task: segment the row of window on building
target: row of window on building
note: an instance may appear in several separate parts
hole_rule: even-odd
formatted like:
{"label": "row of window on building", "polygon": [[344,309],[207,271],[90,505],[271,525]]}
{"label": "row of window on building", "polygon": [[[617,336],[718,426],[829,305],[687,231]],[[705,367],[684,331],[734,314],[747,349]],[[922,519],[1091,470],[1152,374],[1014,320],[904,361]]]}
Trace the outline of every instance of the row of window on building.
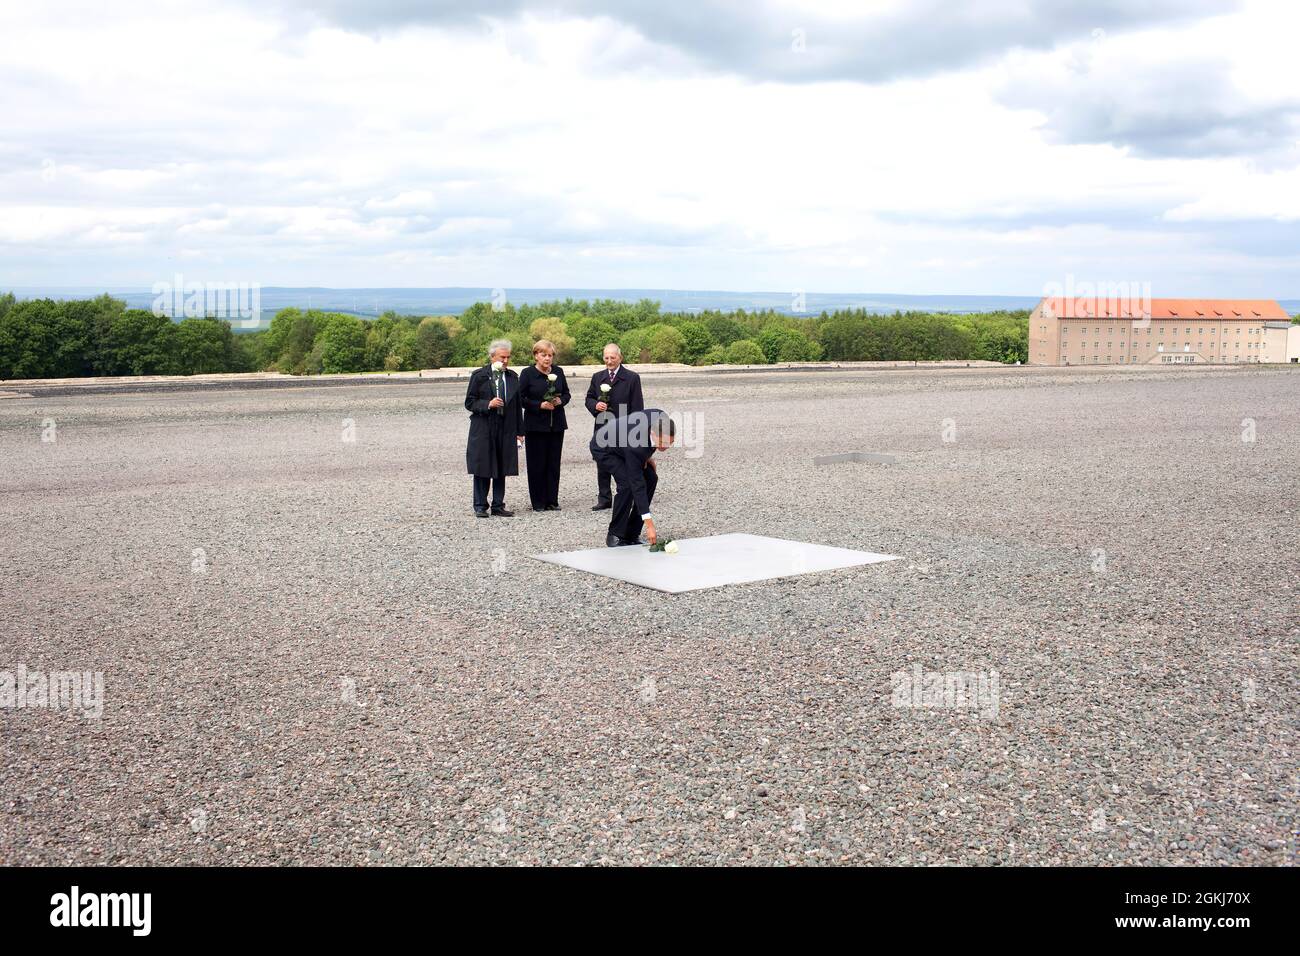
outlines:
{"label": "row of window on building", "polygon": [[[1163,325],[1156,330],[1149,327],[1145,330],[1147,336],[1151,336],[1157,330],[1162,338],[1166,330]],[[1251,335],[1262,334],[1262,328],[1251,328],[1244,331]],[[1067,325],[1061,325],[1061,336],[1067,335],[1071,327]],[[1204,326],[1197,329],[1198,334],[1204,335],[1206,331]],[[1208,331],[1211,336],[1216,335],[1216,330],[1212,326]],[[1187,335],[1192,335],[1192,327],[1186,327],[1185,331]],[[1098,327],[1093,329],[1095,334],[1101,334],[1102,328]],[[1244,330],[1239,327],[1234,332],[1240,336]],[[1047,326],[1043,325],[1039,327],[1042,332],[1047,332]],[[1138,335],[1141,330],[1136,328],[1133,334]],[[1176,328],[1172,328],[1171,334],[1176,335]],[[1087,330],[1085,326],[1081,331],[1085,335]],[[1106,331],[1117,331],[1112,328]],[[1123,326],[1118,331],[1123,332]],[[1223,333],[1227,335],[1227,330]]]}
{"label": "row of window on building", "polygon": [[[1265,346],[1263,342],[1250,342],[1245,344],[1247,349],[1261,349]],[[1201,350],[1205,348],[1205,342],[1199,341],[1196,349]],[[1170,341],[1170,348],[1177,348],[1179,344],[1175,341]],[[1115,345],[1112,341],[1107,341],[1106,346],[1109,350]],[[1089,344],[1085,341],[1079,343],[1079,348],[1085,348]],[[1220,346],[1221,350],[1227,350],[1229,346],[1226,342]],[[1100,348],[1101,343],[1095,340],[1092,347]],[[1191,348],[1191,341],[1183,342],[1185,348]],[[1068,347],[1068,343],[1062,342],[1063,353]],[[1242,343],[1235,343],[1234,347],[1238,349],[1242,348]],[[1156,348],[1160,349],[1165,346],[1162,341]],[[1210,348],[1214,349],[1214,343],[1210,343]],[[1120,347],[1126,344],[1120,341]],[[1146,348],[1151,349],[1149,343]]]}
{"label": "row of window on building", "polygon": [[[1161,363],[1195,363],[1198,359],[1198,353],[1168,353],[1160,356]],[[1135,364],[1141,361],[1147,361],[1135,355],[1127,356],[1119,356],[1117,360],[1113,359],[1111,355],[1106,355],[1103,363],[1112,364]],[[1100,354],[1094,354],[1090,356],[1080,355],[1077,360],[1080,364],[1093,363],[1100,363],[1104,360]],[[1232,358],[1232,362],[1256,362],[1260,361],[1258,357],[1253,355],[1248,357],[1236,356]],[[1064,364],[1072,364],[1069,358],[1064,352],[1061,359]]]}
{"label": "row of window on building", "polygon": [[[1149,350],[1154,346],[1160,351],[1164,349],[1166,328],[1162,325],[1156,328],[1146,327],[1146,334],[1150,339],[1145,347]],[[1195,362],[1195,355],[1190,354],[1191,340],[1185,340],[1183,346],[1189,352],[1173,353],[1161,357],[1161,363],[1182,362]],[[1061,328],[1062,340],[1061,361],[1069,361],[1067,336],[1070,326],[1062,324]],[[1244,332],[1249,336],[1262,335],[1262,329],[1253,327],[1244,330],[1239,326],[1234,332],[1240,337]],[[1091,355],[1091,361],[1095,363],[1101,361],[1101,343],[1098,339],[1091,344],[1097,352]],[[1170,328],[1170,348],[1177,348],[1177,327]],[[1233,361],[1259,361],[1254,354],[1234,356]],[[1119,356],[1119,363],[1137,363],[1138,356]],[[1263,348],[1263,342],[1247,341],[1246,346],[1247,350]],[[1123,326],[1118,329],[1107,329],[1108,332],[1119,331],[1121,336],[1120,347],[1127,345],[1123,340]],[[1205,351],[1206,345],[1203,339],[1197,342],[1197,352]],[[1142,329],[1135,329],[1133,346],[1140,348],[1136,340]],[[1228,342],[1223,341],[1219,350],[1226,353],[1228,349]],[[1114,340],[1105,342],[1107,350],[1114,349]],[[1197,327],[1198,335],[1205,336],[1206,327]],[[1114,362],[1113,353],[1105,356],[1105,362]],[[1081,353],[1077,360],[1084,362],[1088,361],[1088,357]],[[1077,346],[1082,350],[1087,348],[1088,342],[1084,341]],[[1185,334],[1191,336],[1193,327],[1185,327]],[[1212,338],[1217,330],[1211,326],[1208,333]],[[1243,343],[1239,341],[1234,344],[1236,349],[1241,349]],[[1096,326],[1093,330],[1098,335],[1103,329]],[[1208,347],[1213,351],[1215,346],[1213,340]],[[1086,335],[1087,327],[1079,330]],[[1224,335],[1229,334],[1225,328]]]}

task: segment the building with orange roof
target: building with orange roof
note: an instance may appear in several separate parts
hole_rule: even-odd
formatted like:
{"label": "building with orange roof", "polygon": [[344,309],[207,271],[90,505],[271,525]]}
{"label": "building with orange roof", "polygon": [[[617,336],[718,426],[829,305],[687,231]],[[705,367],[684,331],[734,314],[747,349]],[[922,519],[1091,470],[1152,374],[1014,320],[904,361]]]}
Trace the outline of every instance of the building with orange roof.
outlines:
{"label": "building with orange roof", "polygon": [[1040,365],[1154,364],[1163,365],[1220,364],[1285,362],[1298,359],[1288,353],[1300,336],[1293,328],[1290,314],[1275,300],[1165,299],[1106,297],[1074,298],[1046,297],[1033,309],[1029,321],[1028,352],[1029,364]]}

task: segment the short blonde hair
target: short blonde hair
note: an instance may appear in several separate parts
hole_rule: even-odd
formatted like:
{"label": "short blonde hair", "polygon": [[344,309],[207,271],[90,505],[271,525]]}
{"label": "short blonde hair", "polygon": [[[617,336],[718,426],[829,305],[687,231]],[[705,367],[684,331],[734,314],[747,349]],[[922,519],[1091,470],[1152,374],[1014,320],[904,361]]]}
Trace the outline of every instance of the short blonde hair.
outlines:
{"label": "short blonde hair", "polygon": [[533,344],[532,353],[535,357],[540,352],[548,352],[554,357],[556,350],[554,345],[549,339],[540,339]]}

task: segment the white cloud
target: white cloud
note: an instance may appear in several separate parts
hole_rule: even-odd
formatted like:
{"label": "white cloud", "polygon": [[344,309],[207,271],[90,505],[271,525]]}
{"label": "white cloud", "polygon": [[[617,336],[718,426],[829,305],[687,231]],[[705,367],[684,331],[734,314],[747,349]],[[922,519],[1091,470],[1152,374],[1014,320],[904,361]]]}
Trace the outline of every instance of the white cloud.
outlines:
{"label": "white cloud", "polygon": [[1300,223],[1300,169],[1261,173],[1244,163],[1233,169],[1224,169],[1213,183],[1208,184],[1196,199],[1170,209],[1164,217],[1171,222],[1221,222],[1273,221],[1281,223]]}
{"label": "white cloud", "polygon": [[1293,38],[1300,30],[1300,9],[1293,4],[1255,3],[1248,14],[1215,17],[1179,27],[1112,36],[1104,33],[1045,53],[1015,52],[1008,57],[1000,96],[1005,102],[1039,111],[1051,141],[1063,143],[1105,143],[1131,150],[1136,155],[1179,158],[1248,156],[1256,161],[1294,166],[1300,158],[1300,94],[1294,81]]}
{"label": "white cloud", "polygon": [[[1293,263],[1258,249],[1246,237],[1257,222],[1295,224],[1296,167],[1266,119],[1285,102],[1277,7],[1252,5],[1229,16],[1183,24],[1136,16],[1139,33],[1107,31],[1097,45],[1077,10],[1062,20],[1060,47],[1047,49],[1052,4],[1038,4],[1029,37],[999,18],[961,69],[923,69],[792,83],[732,46],[710,53],[669,22],[627,16],[501,12],[497,19],[387,26],[369,33],[292,11],[210,2],[190,5],[13,7],[0,16],[0,80],[11,93],[6,137],[0,141],[0,285],[149,285],[185,257],[187,275],[205,267],[267,285],[393,285],[653,287],[1032,294],[1065,273],[1152,280],[1169,294],[1300,295]],[[1215,36],[1232,38],[1216,51],[1226,86],[1200,126],[1195,103],[1170,101],[1167,79],[1203,61]],[[1149,149],[1161,121],[1201,134],[1234,127],[1255,140],[1254,151]],[[829,15],[849,37],[896,27],[903,7],[887,3],[874,27],[843,4]],[[776,20],[746,13],[750,37],[784,26],[785,5]]]}

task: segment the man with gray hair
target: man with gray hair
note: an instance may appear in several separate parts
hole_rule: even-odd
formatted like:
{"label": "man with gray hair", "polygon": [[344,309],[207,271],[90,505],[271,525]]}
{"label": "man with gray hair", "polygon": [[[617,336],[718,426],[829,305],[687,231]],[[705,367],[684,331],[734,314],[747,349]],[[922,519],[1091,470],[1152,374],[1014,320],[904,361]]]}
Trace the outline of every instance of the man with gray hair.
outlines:
{"label": "man with gray hair", "polygon": [[[623,357],[619,345],[611,342],[603,350],[604,370],[594,375],[586,396],[586,406],[595,419],[593,433],[593,438],[606,420],[645,410],[641,382],[637,373],[622,366]],[[593,511],[612,508],[611,473],[601,459],[597,458],[598,498]]]}
{"label": "man with gray hair", "polygon": [[485,518],[489,516],[488,495],[491,490],[491,516],[512,517],[514,513],[504,508],[505,476],[518,474],[518,448],[524,437],[523,406],[519,398],[518,377],[509,367],[513,343],[503,339],[494,341],[488,346],[488,363],[471,374],[464,405],[471,415],[467,447],[467,469],[473,478],[473,506],[476,517]]}

